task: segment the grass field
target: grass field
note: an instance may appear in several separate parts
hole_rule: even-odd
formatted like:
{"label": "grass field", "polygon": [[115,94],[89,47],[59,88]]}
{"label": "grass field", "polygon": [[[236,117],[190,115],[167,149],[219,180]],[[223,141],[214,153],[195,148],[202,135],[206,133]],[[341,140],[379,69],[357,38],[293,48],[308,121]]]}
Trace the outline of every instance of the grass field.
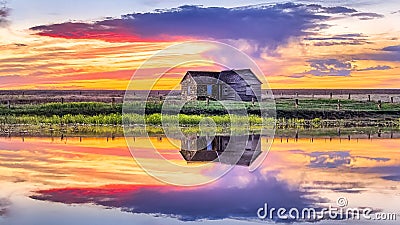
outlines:
{"label": "grass field", "polygon": [[[163,103],[159,101],[142,102],[136,101],[124,106],[120,103],[84,102],[34,104],[0,105],[0,123],[5,124],[86,124],[112,124],[116,125],[123,124],[141,124],[145,123],[155,125],[161,124],[161,113]],[[391,124],[397,124],[400,117],[400,103],[381,103],[379,108],[377,102],[349,100],[344,100],[326,99],[300,99],[296,108],[294,99],[276,99],[276,115],[278,126],[287,126],[292,127],[296,125],[310,127],[323,127],[349,125],[357,123],[361,125],[375,124],[379,126],[385,126],[388,120]],[[180,124],[196,125],[205,117],[212,118],[217,125],[225,125],[231,123],[227,111],[234,114],[242,109],[251,115],[250,120],[251,125],[264,124],[259,115],[259,105],[248,102],[226,102],[225,106],[211,100],[208,105],[205,101],[196,101],[188,103],[179,111],[179,107],[172,105],[165,113],[175,114],[171,111],[180,112],[179,120]],[[273,104],[261,106],[273,113]],[[140,116],[140,108],[146,108],[146,117]],[[244,116],[237,115],[234,121],[244,121]],[[122,113],[123,108],[127,115],[123,118]],[[167,121],[169,117],[163,112]],[[171,121],[174,116],[170,116]]]}

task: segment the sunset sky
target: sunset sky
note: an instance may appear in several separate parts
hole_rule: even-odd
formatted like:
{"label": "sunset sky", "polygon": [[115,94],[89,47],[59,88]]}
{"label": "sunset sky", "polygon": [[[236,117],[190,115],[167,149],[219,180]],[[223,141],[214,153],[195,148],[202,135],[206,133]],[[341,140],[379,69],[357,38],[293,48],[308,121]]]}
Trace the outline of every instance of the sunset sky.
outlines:
{"label": "sunset sky", "polygon": [[[400,7],[397,0],[388,0],[312,1],[308,0],[292,2],[276,0],[272,2],[253,0],[230,1],[226,0],[214,1],[174,0],[170,1],[154,0],[145,1],[101,0],[75,1],[39,0],[35,1],[19,0],[9,0],[0,5],[0,89],[126,89],[130,79],[143,62],[159,51],[169,46],[187,41],[200,40],[218,41],[234,46],[249,55],[261,69],[272,88],[397,88],[400,81]],[[207,68],[203,65],[192,66],[188,65],[181,67],[180,72],[164,77],[162,88],[169,89],[178,84],[185,71],[190,69]],[[188,54],[207,54],[208,46],[198,46],[195,52],[184,51],[169,58],[184,57]],[[140,76],[136,79],[145,82],[152,77],[152,68],[146,68],[149,74]],[[163,67],[162,63],[155,63],[153,67]]]}

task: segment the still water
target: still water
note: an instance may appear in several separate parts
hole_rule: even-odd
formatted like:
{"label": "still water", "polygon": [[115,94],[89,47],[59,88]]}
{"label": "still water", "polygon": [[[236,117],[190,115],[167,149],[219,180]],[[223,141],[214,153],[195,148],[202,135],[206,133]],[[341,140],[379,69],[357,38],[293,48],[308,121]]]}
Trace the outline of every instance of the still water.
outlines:
{"label": "still water", "polygon": [[[249,165],[263,154],[255,145],[249,148],[251,154],[240,160],[234,168],[221,178],[209,184],[192,187],[182,187],[166,184],[150,176],[140,168],[128,149],[124,138],[84,137],[53,138],[49,137],[0,137],[0,224],[8,225],[97,224],[264,224],[287,223],[304,224],[301,220],[289,221],[275,218],[262,220],[257,217],[257,210],[266,203],[271,207],[298,208],[336,206],[337,198],[346,198],[350,207],[370,208],[377,212],[399,213],[400,205],[400,139],[395,138],[349,139],[329,138],[269,139],[261,137],[254,138],[262,144],[269,144],[273,141],[270,151],[260,167],[253,172],[249,172]],[[160,136],[151,137],[149,141],[142,137],[135,137],[135,145],[140,147],[140,151],[146,152],[150,142],[164,158],[179,165],[196,165],[204,163],[225,163],[218,161],[218,143],[225,140],[221,137],[211,145],[206,144],[202,152],[189,154],[190,146],[178,140],[171,141]],[[324,219],[314,222],[321,224],[399,224],[400,215],[396,221],[336,220]],[[152,160],[162,175],[180,177],[179,171],[171,172],[156,160]],[[199,179],[206,174],[190,174],[191,179]],[[178,143],[186,148],[180,148],[174,143]]]}

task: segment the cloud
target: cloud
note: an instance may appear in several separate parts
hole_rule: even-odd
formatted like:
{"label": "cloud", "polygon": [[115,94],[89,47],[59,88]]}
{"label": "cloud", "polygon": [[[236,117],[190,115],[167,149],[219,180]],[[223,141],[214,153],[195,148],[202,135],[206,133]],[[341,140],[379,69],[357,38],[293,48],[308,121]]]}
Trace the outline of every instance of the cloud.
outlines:
{"label": "cloud", "polygon": [[368,186],[367,183],[363,182],[347,182],[343,181],[339,182],[322,180],[317,180],[310,183],[312,184],[303,188],[307,189],[305,190],[310,190],[315,191],[316,189],[319,190],[325,190],[343,193],[361,193],[363,192],[365,187]]}
{"label": "cloud", "polygon": [[360,33],[346,33],[348,34],[343,34],[326,37],[308,37],[303,40],[319,40],[317,41],[324,40],[367,40],[364,38],[368,37]]}
{"label": "cloud", "polygon": [[358,159],[362,159],[370,161],[379,162],[387,162],[391,160],[390,158],[378,157],[355,156],[351,155],[349,151],[340,151],[318,152],[314,152],[308,153],[302,150],[298,150],[294,153],[305,155],[310,157],[309,167],[316,168],[337,168],[350,167],[352,161],[357,161]]}
{"label": "cloud", "polygon": [[0,216],[4,216],[7,212],[7,211],[11,204],[10,200],[5,198],[0,198]]}
{"label": "cloud", "polygon": [[358,60],[371,60],[382,61],[395,62],[399,62],[400,60],[400,45],[396,45],[392,46],[388,46],[378,50],[379,51],[375,53],[363,54],[357,54],[352,56],[353,59]]}
{"label": "cloud", "polygon": [[348,33],[346,34],[342,34],[331,36],[312,36],[304,38],[304,40],[309,41],[316,41],[312,44],[315,46],[328,46],[341,45],[339,46],[348,45],[362,45],[368,43],[370,43],[367,38],[369,37],[365,35],[360,33]]}
{"label": "cloud", "polygon": [[369,20],[383,18],[384,16],[384,15],[376,13],[355,13],[350,16],[355,17],[356,17],[360,20]]}
{"label": "cloud", "polygon": [[[127,212],[169,216],[177,218],[184,221],[190,221],[207,219],[212,220],[230,218],[245,220],[248,219],[256,219],[256,210],[261,207],[267,202],[270,207],[294,207],[302,209],[315,203],[314,200],[306,198],[307,192],[291,188],[287,183],[278,180],[273,176],[263,177],[266,176],[257,172],[253,177],[252,181],[243,186],[237,184],[230,179],[228,183],[220,181],[211,185],[203,186],[192,188],[186,188],[166,186],[138,186],[87,188],[71,188],[47,190],[41,191],[31,198],[41,200],[59,202],[70,204],[81,203],[79,204],[92,203],[109,207],[120,208]],[[238,178],[239,174],[234,174],[233,178]]]}
{"label": "cloud", "polygon": [[193,38],[198,39],[231,40],[245,40],[254,43],[262,48],[275,49],[279,46],[285,44],[292,38],[297,38],[322,29],[329,27],[325,22],[330,19],[332,14],[347,14],[357,12],[353,9],[344,7],[325,7],[315,4],[310,5],[290,3],[283,4],[266,4],[231,8],[188,5],[170,9],[160,9],[153,12],[128,14],[117,18],[110,18],[89,23],[81,22],[67,22],[63,23],[37,26],[30,29],[40,35],[72,39],[97,39],[112,42],[161,41],[168,41],[185,40]]}
{"label": "cloud", "polygon": [[303,73],[299,74],[297,74],[297,77],[301,77],[310,74],[314,76],[349,76],[351,72],[352,68],[351,62],[347,61],[343,61],[336,59],[314,59],[307,61],[310,63],[310,67],[312,67],[312,69]]}
{"label": "cloud", "polygon": [[314,43],[314,46],[333,46],[337,45],[341,46],[348,45],[362,45],[368,42],[360,41],[349,41],[335,42],[331,41],[327,42],[328,41],[324,41],[322,42],[318,42]]}
{"label": "cloud", "polygon": [[400,52],[400,45],[395,45],[397,46],[389,46],[382,48],[383,51],[396,52]]}
{"label": "cloud", "polygon": [[363,173],[375,174],[380,175],[381,178],[385,180],[396,181],[400,181],[400,166],[398,165],[395,165],[391,166],[384,166],[370,167],[352,168],[353,171]]}
{"label": "cloud", "polygon": [[379,65],[377,66],[364,68],[362,69],[357,69],[357,71],[364,71],[379,70],[388,70],[393,68],[391,66],[383,65]]}
{"label": "cloud", "polygon": [[8,22],[7,18],[9,15],[9,8],[6,7],[5,2],[1,2],[0,0],[0,27],[2,27],[8,24]]}
{"label": "cloud", "polygon": [[313,168],[336,168],[350,165],[351,159],[350,153],[348,152],[336,151],[338,152],[312,152],[309,156],[311,157],[310,164],[309,166]]}

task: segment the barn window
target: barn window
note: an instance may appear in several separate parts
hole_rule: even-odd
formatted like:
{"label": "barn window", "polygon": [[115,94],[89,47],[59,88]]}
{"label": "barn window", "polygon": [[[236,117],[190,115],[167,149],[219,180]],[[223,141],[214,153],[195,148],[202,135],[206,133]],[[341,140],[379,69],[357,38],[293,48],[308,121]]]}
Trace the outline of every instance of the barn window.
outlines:
{"label": "barn window", "polygon": [[250,85],[247,85],[246,88],[246,95],[253,95],[253,92]]}
{"label": "barn window", "polygon": [[188,94],[190,94],[191,90],[191,88],[192,87],[188,86],[187,91]]}
{"label": "barn window", "polygon": [[207,95],[210,95],[208,96],[212,95],[212,85],[207,85]]}
{"label": "barn window", "polygon": [[209,142],[207,146],[207,150],[209,151],[213,150],[212,147],[212,142]]}

